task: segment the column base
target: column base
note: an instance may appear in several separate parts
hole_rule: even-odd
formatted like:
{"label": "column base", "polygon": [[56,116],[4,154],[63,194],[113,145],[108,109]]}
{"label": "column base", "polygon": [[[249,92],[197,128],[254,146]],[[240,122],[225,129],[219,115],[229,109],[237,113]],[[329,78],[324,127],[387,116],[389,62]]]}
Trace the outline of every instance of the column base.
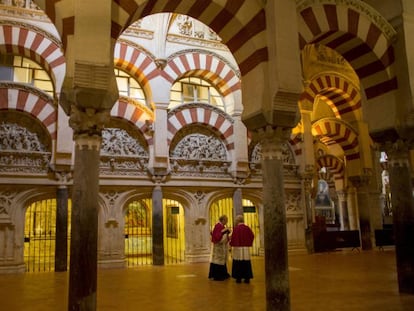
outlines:
{"label": "column base", "polygon": [[114,259],[110,260],[98,260],[98,268],[101,269],[125,269],[126,267],[126,263],[125,259]]}
{"label": "column base", "polygon": [[191,263],[200,263],[209,262],[210,258],[210,253],[205,253],[205,251],[201,252],[200,250],[200,252],[196,252],[189,254],[187,252],[186,257],[186,262]]}
{"label": "column base", "polygon": [[25,273],[26,269],[25,264],[8,264],[10,265],[0,263],[0,274],[12,274]]}

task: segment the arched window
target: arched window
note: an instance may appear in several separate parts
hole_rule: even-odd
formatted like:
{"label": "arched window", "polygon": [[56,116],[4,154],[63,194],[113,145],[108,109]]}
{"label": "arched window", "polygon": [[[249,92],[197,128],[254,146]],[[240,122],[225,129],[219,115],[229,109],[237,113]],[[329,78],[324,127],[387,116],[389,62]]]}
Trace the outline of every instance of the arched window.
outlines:
{"label": "arched window", "polygon": [[170,103],[169,107],[170,109],[182,104],[193,103],[206,103],[226,111],[223,98],[216,88],[206,81],[200,78],[194,77],[188,77],[182,79],[178,81],[172,86],[170,99]]}
{"label": "arched window", "polygon": [[118,89],[120,96],[123,96],[131,98],[136,100],[140,102],[145,105],[146,104],[145,95],[140,85],[137,80],[136,80],[130,75],[126,72],[122,70],[115,68],[114,70],[117,82]]}
{"label": "arched window", "polygon": [[47,93],[53,97],[54,91],[53,84],[47,72],[40,66],[35,62],[27,58],[21,56],[9,55],[2,55],[0,58],[0,80],[10,81],[29,84]]}

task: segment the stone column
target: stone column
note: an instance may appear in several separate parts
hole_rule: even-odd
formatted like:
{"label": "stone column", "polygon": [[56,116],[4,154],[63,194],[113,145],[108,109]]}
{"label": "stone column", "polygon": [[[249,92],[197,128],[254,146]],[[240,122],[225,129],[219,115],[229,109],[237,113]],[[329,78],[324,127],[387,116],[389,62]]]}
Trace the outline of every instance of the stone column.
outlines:
{"label": "stone column", "polygon": [[71,240],[70,253],[71,251],[70,264],[68,310],[87,311],[96,310],[97,272],[97,248],[98,202],[100,150],[101,136],[97,135],[80,134],[75,137],[75,157],[72,200],[71,235]]}
{"label": "stone column", "polygon": [[356,189],[353,187],[349,187],[347,191],[347,207],[349,223],[349,229],[352,230],[359,230],[358,213],[357,208],[357,204]]}
{"label": "stone column", "polygon": [[57,189],[56,220],[56,226],[55,249],[55,272],[67,271],[67,265],[68,263],[67,258],[68,254],[67,250],[68,244],[68,190],[67,186],[63,185]]}
{"label": "stone column", "polygon": [[314,242],[313,238],[312,225],[314,221],[314,217],[312,207],[311,185],[314,173],[314,165],[307,165],[302,175],[302,197],[304,201],[305,213],[306,220],[305,227],[305,239],[306,247],[309,253],[314,253]]}
{"label": "stone column", "polygon": [[162,203],[163,197],[162,190],[160,185],[156,185],[153,191],[152,198],[152,222],[153,258],[153,265],[164,265],[164,229],[163,222],[164,224],[163,213],[163,207]]}
{"label": "stone column", "polygon": [[[74,153],[73,183],[72,194],[71,235],[70,256],[70,263],[68,305],[68,311],[96,311],[97,273],[98,200],[99,186],[99,176],[100,154],[102,135],[102,130],[109,120],[109,110],[105,109],[85,108],[72,104],[70,111],[70,118],[69,122],[74,131],[74,140],[75,144]],[[94,93],[85,89],[78,89],[77,92],[72,92],[71,100],[77,98],[81,102],[91,103],[104,101],[105,97],[109,101],[110,97],[98,92]]]}
{"label": "stone column", "polygon": [[348,211],[347,200],[347,195],[346,191],[342,190],[338,190],[340,191],[337,191],[339,207],[340,226],[340,230],[350,230],[349,221]]}
{"label": "stone column", "polygon": [[359,224],[361,240],[361,248],[364,250],[368,250],[372,249],[373,245],[372,240],[373,237],[372,232],[371,217],[370,212],[370,207],[372,203],[370,199],[368,184],[369,180],[369,176],[366,175],[362,176],[354,176],[349,178],[357,190],[357,203]]}
{"label": "stone column", "polygon": [[233,196],[233,221],[235,218],[235,216],[239,215],[243,215],[243,211],[242,196],[242,189],[240,188],[238,188],[234,191]]}
{"label": "stone column", "polygon": [[262,143],[262,161],[263,183],[264,223],[265,266],[267,310],[276,310],[285,311],[290,310],[290,297],[289,282],[288,259],[288,246],[287,241],[285,199],[284,182],[284,174],[282,154],[282,145],[288,138],[290,134],[290,130],[285,130],[281,128],[273,128],[268,125],[263,132],[259,133],[259,137]]}
{"label": "stone column", "polygon": [[413,187],[412,180],[410,175],[411,169],[409,162],[409,148],[403,141],[399,140],[387,149],[391,195],[393,215],[393,226],[395,241],[397,269],[399,289],[400,293],[405,293],[414,294],[414,216]]}

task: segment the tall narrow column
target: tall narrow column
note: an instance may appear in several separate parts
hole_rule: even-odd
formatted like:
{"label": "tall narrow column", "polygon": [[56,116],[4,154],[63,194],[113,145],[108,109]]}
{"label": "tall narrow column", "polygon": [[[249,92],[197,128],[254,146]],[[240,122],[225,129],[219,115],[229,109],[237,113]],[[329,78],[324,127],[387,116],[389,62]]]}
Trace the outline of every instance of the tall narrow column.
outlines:
{"label": "tall narrow column", "polygon": [[163,218],[163,207],[162,202],[163,196],[161,186],[156,185],[153,191],[152,198],[152,209],[153,207],[152,221],[153,233],[152,231],[153,239],[153,265],[164,265],[164,241]]}
{"label": "tall narrow column", "polygon": [[290,297],[289,282],[288,259],[288,250],[286,224],[285,197],[284,190],[284,178],[282,152],[282,143],[287,140],[290,131],[285,131],[280,128],[275,129],[268,126],[264,132],[259,134],[262,144],[263,199],[264,207],[264,228],[265,260],[266,292],[267,310],[272,311],[286,311],[290,310]]}
{"label": "tall narrow column", "polygon": [[71,254],[70,263],[70,268],[68,310],[85,311],[91,311],[96,310],[97,270],[97,237],[98,215],[98,191],[99,165],[100,161],[99,157],[100,151],[101,136],[96,135],[80,134],[75,137],[75,157],[72,200],[71,235],[71,245],[70,250]]}
{"label": "tall narrow column", "polygon": [[389,173],[391,194],[393,217],[393,227],[395,239],[396,255],[397,269],[399,289],[400,293],[405,293],[414,294],[414,206],[412,192],[413,187],[410,174],[411,170],[409,162],[409,149],[403,141],[399,141],[387,150],[389,162]]}
{"label": "tall narrow column", "polygon": [[[242,215],[243,215],[243,211],[242,196],[242,189],[240,188],[238,188],[234,191],[233,196],[233,216]],[[235,219],[235,217],[232,218]]]}
{"label": "tall narrow column", "polygon": [[314,219],[311,199],[311,185],[314,173],[314,165],[307,165],[304,170],[302,174],[302,198],[304,202],[306,222],[305,226],[306,226],[305,230],[306,246],[309,254],[314,252],[314,245],[312,225]]}
{"label": "tall narrow column", "polygon": [[[301,118],[303,129],[303,159],[301,165],[301,171],[303,186],[303,201],[304,199],[306,217],[305,232],[306,246],[309,253],[313,253],[314,251],[313,229],[312,228],[314,220],[314,209],[311,200],[311,186],[313,178],[314,178],[315,170],[314,164],[316,163],[313,142],[314,141],[312,133],[312,120],[311,116],[313,111],[313,103],[303,99],[300,103]],[[304,86],[306,89],[309,85],[309,81],[305,81]]]}
{"label": "tall narrow column", "polygon": [[354,176],[349,178],[357,190],[357,203],[358,213],[359,225],[361,240],[361,248],[364,250],[368,250],[372,249],[373,245],[372,240],[373,239],[371,219],[370,207],[372,203],[370,199],[368,186],[369,180],[369,175],[364,175],[360,176]]}
{"label": "tall narrow column", "polygon": [[55,272],[67,271],[67,266],[68,262],[67,258],[68,254],[67,250],[68,232],[67,233],[68,225],[68,191],[67,186],[63,185],[57,189],[56,223],[55,251]]}
{"label": "tall narrow column", "polygon": [[349,226],[350,230],[359,230],[358,216],[357,209],[357,202],[356,189],[353,187],[349,187],[347,190],[347,208],[348,212]]}
{"label": "tall narrow column", "polygon": [[338,190],[340,191],[337,191],[339,206],[340,227],[341,230],[350,230],[349,221],[348,210],[347,201],[346,199],[347,195],[346,191],[342,190]]}

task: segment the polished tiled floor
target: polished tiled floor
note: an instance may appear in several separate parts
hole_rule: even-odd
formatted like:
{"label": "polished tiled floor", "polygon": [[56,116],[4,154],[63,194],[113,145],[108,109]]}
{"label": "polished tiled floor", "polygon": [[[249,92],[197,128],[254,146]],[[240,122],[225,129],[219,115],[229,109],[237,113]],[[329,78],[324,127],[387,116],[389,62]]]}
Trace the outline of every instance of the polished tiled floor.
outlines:
{"label": "polished tiled floor", "polygon": [[[252,261],[255,277],[250,284],[236,284],[233,279],[221,282],[207,280],[208,264],[190,264],[160,267],[148,266],[134,269],[116,270],[100,270],[98,278],[98,303],[97,310],[102,311],[114,310],[119,311],[139,310],[152,311],[227,310],[265,311],[264,270],[263,258],[257,258]],[[395,253],[391,248],[381,252],[377,250],[364,252],[338,251],[330,253],[308,255],[304,254],[289,255],[291,294],[291,311],[341,311],[345,310],[382,311],[414,311],[414,295],[402,295],[398,294],[395,266]],[[9,311],[31,310],[46,311],[66,311],[68,273],[30,273],[22,275],[0,275],[0,310]]]}

